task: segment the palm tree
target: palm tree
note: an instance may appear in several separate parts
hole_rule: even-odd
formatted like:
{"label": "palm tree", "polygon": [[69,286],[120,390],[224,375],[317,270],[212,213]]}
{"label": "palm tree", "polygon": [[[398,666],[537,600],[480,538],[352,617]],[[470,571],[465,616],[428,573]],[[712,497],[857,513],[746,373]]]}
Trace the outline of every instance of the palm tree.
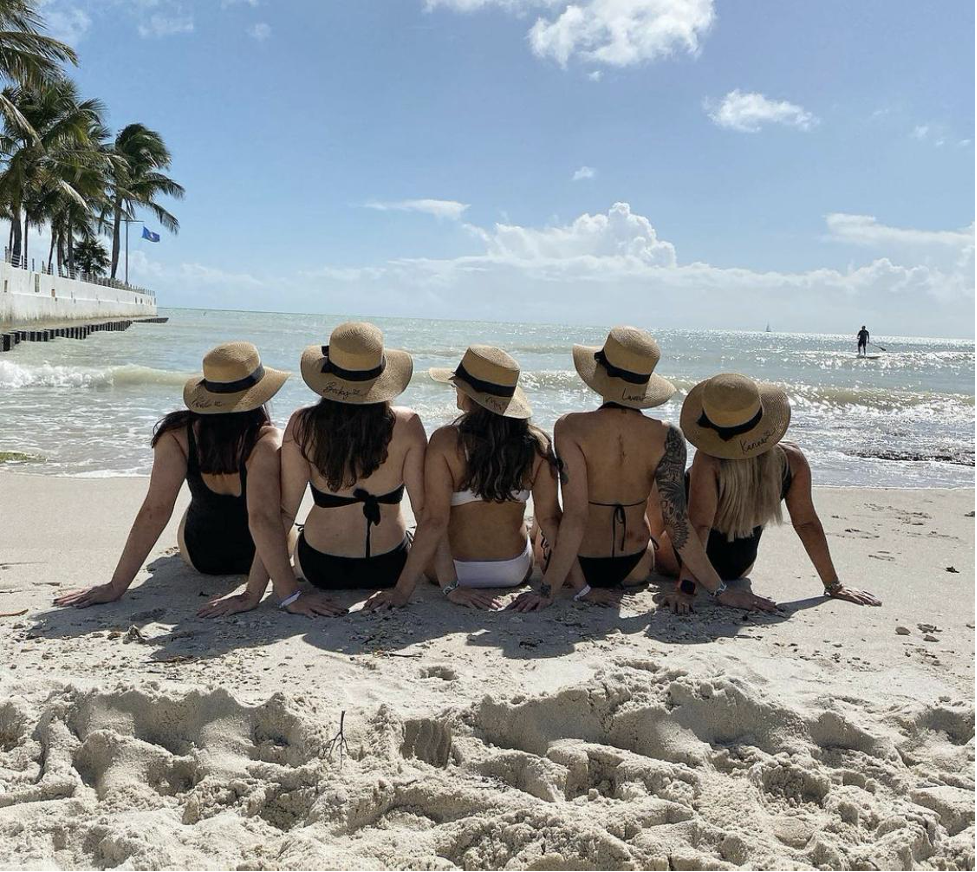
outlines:
{"label": "palm tree", "polygon": [[102,276],[106,274],[110,265],[110,259],[108,253],[96,236],[92,235],[79,241],[74,248],[74,262],[80,272],[91,275]]}
{"label": "palm tree", "polygon": [[[61,63],[77,64],[77,57],[73,49],[59,41],[40,33],[43,22],[35,8],[38,4],[32,0],[0,0],[0,79],[20,86],[34,87],[50,83],[62,78]],[[30,133],[29,123],[5,90],[0,96],[0,112],[8,123]]]}
{"label": "palm tree", "polygon": [[91,139],[93,132],[101,129],[102,103],[93,99],[80,101],[75,84],[64,78],[33,88],[7,88],[3,94],[30,126],[30,133],[6,115],[0,135],[0,153],[7,163],[0,175],[0,202],[5,203],[11,216],[11,248],[15,261],[27,263],[29,227],[42,225],[58,210],[56,203],[69,199],[84,211],[88,207],[79,187],[105,159]]}
{"label": "palm tree", "polygon": [[185,192],[183,187],[162,172],[171,165],[171,155],[160,134],[138,122],[127,126],[118,133],[111,151],[116,160],[112,166],[110,187],[112,232],[111,277],[116,278],[119,260],[121,236],[121,225],[124,219],[134,218],[137,206],[149,209],[163,228],[175,234],[179,229],[179,221],[156,200],[162,195],[182,199]]}

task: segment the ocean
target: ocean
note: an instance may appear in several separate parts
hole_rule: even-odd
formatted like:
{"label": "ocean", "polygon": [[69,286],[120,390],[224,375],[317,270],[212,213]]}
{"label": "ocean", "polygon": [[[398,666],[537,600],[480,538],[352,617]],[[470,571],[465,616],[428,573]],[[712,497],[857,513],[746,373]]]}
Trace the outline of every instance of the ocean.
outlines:
{"label": "ocean", "polygon": [[[873,336],[889,350],[873,361],[855,358],[855,324],[850,335],[658,330],[641,324],[652,331],[664,354],[658,370],[680,389],[672,401],[650,413],[676,422],[685,391],[698,381],[721,371],[736,371],[786,387],[794,414],[788,437],[802,446],[812,463],[816,484],[833,486],[974,487],[975,349],[973,341]],[[23,344],[0,358],[0,451],[20,451],[35,458],[27,463],[5,463],[5,467],[40,473],[98,476],[148,473],[153,459],[149,444],[153,424],[166,412],[181,407],[183,381],[200,368],[201,355],[220,341],[243,339],[256,343],[266,364],[296,373],[272,402],[273,419],[283,426],[292,410],[316,399],[298,375],[298,360],[305,345],[326,343],[331,327],[350,316],[302,315],[209,310],[160,310],[171,319],[163,325],[137,324],[124,333],[96,333],[86,340]],[[399,402],[418,411],[429,431],[455,417],[454,393],[428,379],[429,366],[454,366],[470,342],[494,343],[518,359],[537,424],[549,430],[563,412],[595,408],[598,401],[573,372],[570,351],[572,343],[601,344],[608,328],[410,319],[370,318],[384,330],[389,346],[410,350],[415,360],[415,378]]]}

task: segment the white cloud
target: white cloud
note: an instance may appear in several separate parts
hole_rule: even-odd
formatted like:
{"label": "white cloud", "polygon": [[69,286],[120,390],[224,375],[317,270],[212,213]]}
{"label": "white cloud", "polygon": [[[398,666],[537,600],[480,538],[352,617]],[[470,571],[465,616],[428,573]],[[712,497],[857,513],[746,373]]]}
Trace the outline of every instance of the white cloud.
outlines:
{"label": "white cloud", "polygon": [[72,46],[77,46],[84,38],[92,26],[92,19],[85,9],[77,5],[68,5],[51,0],[47,0],[39,4],[39,11],[45,26],[45,32],[49,35]]}
{"label": "white cloud", "polygon": [[599,82],[603,77],[603,72],[600,70],[594,70],[589,73],[587,77],[590,80],[594,82]]}
{"label": "white cloud", "polygon": [[[650,221],[620,202],[605,213],[582,215],[568,224],[546,227],[497,224],[490,228],[468,227],[482,251],[452,259],[402,258],[374,267],[330,268],[312,273],[328,281],[344,280],[370,300],[371,313],[409,316],[438,315],[450,310],[458,317],[600,324],[623,320],[667,327],[707,327],[757,330],[770,319],[782,329],[837,331],[850,311],[884,324],[887,332],[922,335],[958,335],[973,323],[974,287],[973,231],[918,231],[887,227],[866,216],[829,215],[828,230],[836,239],[877,248],[881,256],[846,269],[820,268],[794,273],[718,267],[705,263],[680,263],[673,244],[659,238]],[[927,256],[935,251],[945,251],[942,258]]]}
{"label": "white cloud", "polygon": [[929,125],[916,125],[911,132],[911,137],[918,140],[925,140],[929,134],[930,130]]}
{"label": "white cloud", "polygon": [[826,222],[832,238],[861,245],[885,245],[889,244],[939,246],[961,249],[974,244],[974,224],[961,230],[935,231],[901,228],[880,224],[874,216],[843,213],[832,213],[826,216]]}
{"label": "white cloud", "polygon": [[272,29],[270,25],[264,22],[259,22],[247,28],[247,34],[257,41],[262,42],[270,38],[272,34]]}
{"label": "white cloud", "polygon": [[758,133],[764,124],[780,124],[807,131],[820,122],[818,118],[798,105],[785,101],[770,100],[762,94],[755,92],[744,92],[736,89],[727,93],[718,106],[712,107],[707,103],[706,108],[710,118],[718,126],[743,132]]}
{"label": "white cloud", "polygon": [[153,14],[144,22],[139,24],[138,31],[139,35],[144,38],[157,38],[193,32],[194,28],[194,22],[192,14],[186,13],[178,13],[173,15],[159,14]]}
{"label": "white cloud", "polygon": [[398,201],[371,201],[364,204],[366,208],[383,211],[417,212],[432,215],[438,218],[445,218],[453,220],[459,220],[465,211],[469,208],[469,204],[451,200],[429,199],[411,199]]}
{"label": "white cloud", "polygon": [[575,4],[562,0],[427,0],[427,8],[445,7],[460,12],[474,12],[494,6],[518,15],[539,14],[527,35],[532,50],[538,57],[552,59],[565,68],[572,59],[614,66],[625,66],[658,59],[682,52],[694,55],[698,53],[701,40],[715,20],[714,0],[579,0]]}
{"label": "white cloud", "polygon": [[581,166],[572,174],[572,181],[576,181],[593,179],[597,172],[592,168],[588,166]]}

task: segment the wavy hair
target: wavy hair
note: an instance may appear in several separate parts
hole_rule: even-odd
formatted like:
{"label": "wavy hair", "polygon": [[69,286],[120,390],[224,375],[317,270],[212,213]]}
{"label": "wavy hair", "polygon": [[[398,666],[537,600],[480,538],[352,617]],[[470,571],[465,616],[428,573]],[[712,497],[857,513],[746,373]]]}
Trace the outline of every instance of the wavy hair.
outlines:
{"label": "wavy hair", "polygon": [[458,417],[455,422],[466,457],[466,472],[460,488],[470,490],[484,501],[497,502],[511,501],[513,492],[529,487],[535,457],[540,456],[556,468],[556,461],[549,436],[527,420],[504,417],[478,406]]}
{"label": "wavy hair", "polygon": [[154,449],[162,436],[169,432],[194,426],[194,430],[198,465],[201,472],[209,474],[237,474],[250,455],[260,437],[262,428],[272,423],[267,406],[262,406],[251,411],[208,414],[200,414],[184,409],[167,414],[155,425],[151,445]]}
{"label": "wavy hair", "polygon": [[352,487],[359,481],[370,476],[386,461],[396,419],[389,402],[366,404],[362,405],[342,403],[323,397],[316,405],[301,410],[296,427],[296,440],[304,456],[322,476],[333,492]]}
{"label": "wavy hair", "polygon": [[773,449],[751,458],[736,460],[720,459],[718,473],[719,497],[714,528],[725,535],[728,541],[751,535],[754,528],[765,525],[771,521],[781,525],[783,518],[781,505],[784,480],[788,462],[784,450],[778,446]]}

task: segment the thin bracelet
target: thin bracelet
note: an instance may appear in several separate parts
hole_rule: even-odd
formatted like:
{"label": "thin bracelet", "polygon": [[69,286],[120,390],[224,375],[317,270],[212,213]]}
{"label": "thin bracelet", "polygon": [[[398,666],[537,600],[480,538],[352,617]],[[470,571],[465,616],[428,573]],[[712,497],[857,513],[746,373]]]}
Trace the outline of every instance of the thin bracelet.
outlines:
{"label": "thin bracelet", "polygon": [[299,590],[280,601],[279,606],[280,609],[285,609],[289,605],[293,603],[298,600],[301,595],[301,590]]}
{"label": "thin bracelet", "polygon": [[579,601],[588,595],[592,590],[591,586],[587,584],[579,591],[573,596],[573,601]]}

